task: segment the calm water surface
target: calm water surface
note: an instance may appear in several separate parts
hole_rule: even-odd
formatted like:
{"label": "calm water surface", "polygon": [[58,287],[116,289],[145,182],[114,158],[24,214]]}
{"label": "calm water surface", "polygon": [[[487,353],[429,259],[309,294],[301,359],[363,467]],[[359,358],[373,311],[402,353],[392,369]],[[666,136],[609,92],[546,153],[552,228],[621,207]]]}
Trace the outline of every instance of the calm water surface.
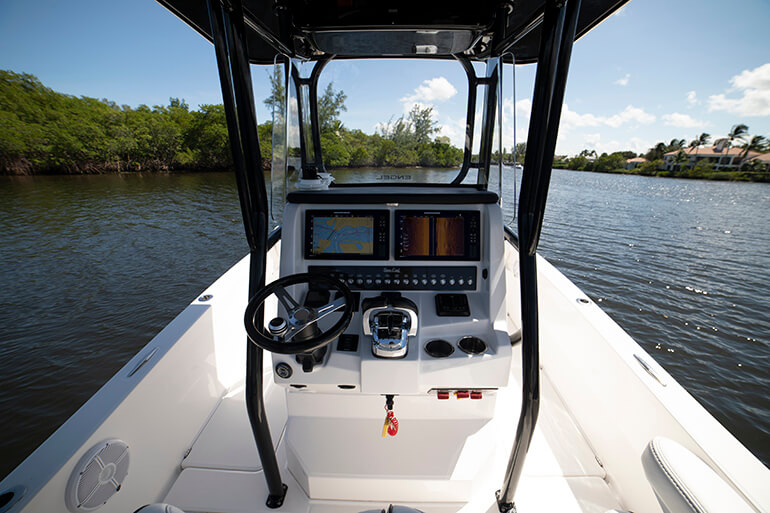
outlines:
{"label": "calm water surface", "polygon": [[[234,180],[230,174],[179,174],[109,176],[0,178],[0,282],[3,292],[0,314],[0,477],[5,476],[79,407],[203,289],[247,253]],[[770,301],[770,186],[764,184],[723,183],[555,171],[539,251],[596,301],[720,421],[766,463],[770,463]],[[446,171],[427,171],[428,179],[445,182]],[[507,181],[505,198],[512,197],[513,185]]]}

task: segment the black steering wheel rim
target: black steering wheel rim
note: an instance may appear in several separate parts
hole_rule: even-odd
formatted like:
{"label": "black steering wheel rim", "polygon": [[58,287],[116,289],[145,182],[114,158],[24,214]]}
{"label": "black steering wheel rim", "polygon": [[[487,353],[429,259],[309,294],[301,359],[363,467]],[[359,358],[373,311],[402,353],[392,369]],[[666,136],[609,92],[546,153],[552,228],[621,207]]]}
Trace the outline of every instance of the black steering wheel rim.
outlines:
{"label": "black steering wheel rim", "polygon": [[[353,295],[350,289],[338,279],[315,273],[301,273],[283,277],[268,284],[255,294],[249,302],[245,312],[245,326],[248,338],[253,343],[264,350],[280,354],[299,354],[313,351],[326,345],[341,335],[350,323],[353,312]],[[328,285],[330,290],[334,289],[340,292],[345,301],[341,317],[331,328],[312,338],[300,341],[285,341],[280,337],[270,337],[264,334],[262,328],[257,326],[256,314],[269,296],[286,287],[305,283],[309,285],[320,283]],[[306,323],[307,326],[316,321]]]}

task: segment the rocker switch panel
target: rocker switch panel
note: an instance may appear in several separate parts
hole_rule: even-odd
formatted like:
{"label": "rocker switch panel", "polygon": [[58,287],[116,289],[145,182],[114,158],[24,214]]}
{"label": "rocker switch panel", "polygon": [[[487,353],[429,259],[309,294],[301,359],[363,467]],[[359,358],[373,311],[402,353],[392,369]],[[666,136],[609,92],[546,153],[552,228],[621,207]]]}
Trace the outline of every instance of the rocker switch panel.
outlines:
{"label": "rocker switch panel", "polygon": [[461,316],[465,317],[470,316],[470,310],[467,295],[463,294],[436,294],[436,312],[438,316]]}

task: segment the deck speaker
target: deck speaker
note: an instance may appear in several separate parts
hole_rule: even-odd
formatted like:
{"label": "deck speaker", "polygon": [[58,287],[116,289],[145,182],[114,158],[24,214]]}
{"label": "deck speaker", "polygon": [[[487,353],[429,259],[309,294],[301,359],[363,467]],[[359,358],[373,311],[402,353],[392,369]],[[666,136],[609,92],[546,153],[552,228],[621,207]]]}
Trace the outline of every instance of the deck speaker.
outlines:
{"label": "deck speaker", "polygon": [[128,473],[129,461],[129,446],[124,442],[117,439],[111,439],[102,442],[91,448],[76,465],[70,477],[66,491],[66,503],[69,510],[74,513],[82,511],[90,511],[95,510],[105,504],[113,495],[119,491]]}

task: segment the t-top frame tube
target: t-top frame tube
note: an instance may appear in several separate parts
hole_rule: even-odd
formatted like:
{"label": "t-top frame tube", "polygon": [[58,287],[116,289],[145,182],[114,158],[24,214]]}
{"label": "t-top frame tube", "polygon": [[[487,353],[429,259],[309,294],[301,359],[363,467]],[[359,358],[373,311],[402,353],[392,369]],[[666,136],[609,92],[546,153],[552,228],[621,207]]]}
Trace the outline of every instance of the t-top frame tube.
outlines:
{"label": "t-top frame tube", "polygon": [[515,511],[514,497],[537,421],[540,397],[538,309],[536,251],[542,225],[570,59],[580,7],[580,0],[547,0],[541,28],[541,37],[531,119],[528,136],[528,150],[525,158],[518,217],[519,254],[521,289],[522,325],[522,406],[514,444],[501,490],[497,494],[498,510],[505,513]]}
{"label": "t-top frame tube", "polygon": [[[249,285],[249,298],[264,286],[268,243],[268,208],[266,188],[262,171],[255,110],[245,35],[243,7],[240,0],[232,0],[225,6],[218,0],[208,0],[207,4],[212,29],[235,173],[243,219],[250,250]],[[264,405],[263,365],[264,361],[263,350],[247,340],[246,403],[248,413],[268,488],[266,504],[269,508],[279,508],[283,503],[287,488],[282,482],[270,433]],[[257,321],[262,323],[263,311],[257,314]]]}

